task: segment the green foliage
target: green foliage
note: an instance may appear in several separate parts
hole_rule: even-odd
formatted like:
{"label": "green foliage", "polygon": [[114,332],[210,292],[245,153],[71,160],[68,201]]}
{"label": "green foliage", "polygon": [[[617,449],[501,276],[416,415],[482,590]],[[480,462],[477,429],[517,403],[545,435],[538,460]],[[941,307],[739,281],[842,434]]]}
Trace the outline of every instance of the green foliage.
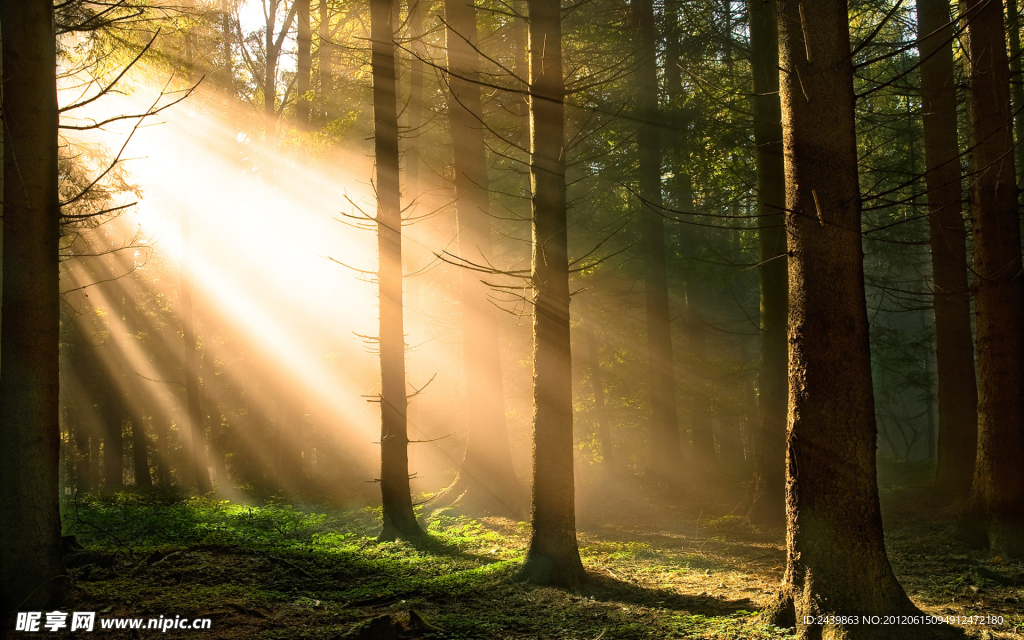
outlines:
{"label": "green foliage", "polygon": [[[685,637],[728,638],[786,638],[785,633],[754,623],[750,613],[711,599],[687,599],[663,589],[647,588],[598,576],[605,566],[622,572],[637,563],[648,563],[651,577],[658,580],[690,559],[669,557],[643,541],[602,541],[583,546],[582,556],[596,578],[583,594],[518,584],[511,580],[525,550],[525,531],[520,523],[473,519],[446,509],[425,516],[429,537],[421,541],[377,543],[373,537],[380,509],[323,512],[274,501],[251,506],[218,500],[121,493],[103,497],[94,496],[65,505],[65,533],[76,535],[82,547],[67,556],[75,606],[118,615],[171,615],[212,616],[215,629],[250,627],[249,637],[338,637],[377,615],[417,611],[446,638],[596,638]],[[709,570],[699,578],[719,581],[719,572]]]}

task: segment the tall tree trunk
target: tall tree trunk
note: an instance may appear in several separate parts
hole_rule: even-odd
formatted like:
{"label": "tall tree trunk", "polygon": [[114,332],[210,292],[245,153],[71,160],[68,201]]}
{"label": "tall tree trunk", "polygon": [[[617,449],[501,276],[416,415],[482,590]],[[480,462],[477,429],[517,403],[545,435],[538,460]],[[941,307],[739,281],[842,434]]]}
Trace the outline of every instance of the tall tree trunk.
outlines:
{"label": "tall tree trunk", "polygon": [[[486,510],[494,510],[518,517],[525,515],[526,494],[514,472],[507,433],[497,327],[496,310],[488,299],[489,290],[475,270],[464,267],[461,271],[463,343],[468,436],[466,452],[452,493],[464,494],[462,501]],[[467,264],[488,265],[492,263],[488,179],[482,121],[481,94],[478,76],[479,62],[475,5],[465,0],[446,0],[445,9],[448,68],[448,110],[453,147],[459,255]]]}
{"label": "tall tree trunk", "polygon": [[310,0],[295,0],[297,8],[298,31],[297,36],[297,68],[296,89],[297,93],[296,110],[297,125],[300,130],[308,130],[310,123],[310,106],[308,95],[311,85],[311,50],[312,38],[310,16]]}
{"label": "tall tree trunk", "polygon": [[975,306],[978,383],[978,446],[974,480],[965,520],[986,536],[989,548],[1012,557],[1024,557],[1024,406],[1024,313],[1021,284],[1021,244],[1014,163],[1008,65],[1001,3],[978,1],[967,10],[970,93],[976,174],[972,189],[971,210],[974,233]]}
{"label": "tall tree trunk", "polygon": [[782,524],[785,520],[785,446],[788,403],[788,381],[787,306],[788,286],[787,249],[784,215],[786,189],[778,66],[778,29],[775,0],[748,0],[751,59],[754,95],[752,99],[757,173],[760,300],[760,361],[758,377],[758,423],[755,454],[754,485],[748,516],[755,524]]}
{"label": "tall tree trunk", "polygon": [[187,461],[185,484],[195,486],[200,494],[209,492],[212,487],[205,448],[205,433],[200,398],[197,358],[198,345],[195,337],[192,299],[193,279],[191,256],[190,212],[187,205],[181,208],[180,232],[181,242],[180,276],[180,315],[184,347],[183,364],[188,420],[182,432],[186,437],[183,443],[185,449],[184,454]]}
{"label": "tall tree trunk", "polygon": [[380,401],[382,413],[381,448],[381,485],[383,509],[383,527],[379,538],[383,540],[422,535],[421,530],[413,514],[408,469],[407,401],[404,363],[405,348],[402,301],[402,243],[399,174],[398,132],[394,32],[392,17],[394,0],[370,0],[371,23],[374,130],[378,207],[377,216],[379,261],[381,390]]}
{"label": "tall tree trunk", "polygon": [[564,85],[561,48],[561,5],[556,0],[528,0],[530,80],[532,215],[532,259],[534,372],[533,487],[530,542],[525,562],[517,577],[534,583],[576,587],[586,578],[578,550],[575,526],[570,332],[564,122]]}
{"label": "tall tree trunk", "polygon": [[[101,407],[100,413],[104,429],[103,470],[104,490],[114,490],[124,487],[124,441],[123,437],[124,405],[117,378],[121,373],[109,364],[118,361],[117,355],[113,354],[108,358],[96,358],[97,367],[92,374],[101,379],[102,389],[97,398]],[[119,346],[115,344],[108,344],[98,348],[117,350]]]}
{"label": "tall tree trunk", "polygon": [[128,280],[123,300],[125,329],[122,352],[126,379],[124,388],[132,426],[131,437],[134,477],[136,487],[147,488],[152,487],[152,479],[149,466],[148,445],[144,421],[145,408],[139,391],[138,377],[129,356],[136,348],[137,319],[136,294],[139,284],[130,276],[125,276]]}
{"label": "tall tree trunk", "polygon": [[676,401],[665,250],[665,239],[661,185],[661,153],[659,145],[658,114],[658,89],[653,0],[632,0],[633,21],[639,41],[637,50],[638,80],[636,103],[640,126],[638,136],[640,196],[643,201],[642,225],[645,255],[645,291],[651,422],[651,462],[654,475],[663,480],[673,479],[681,468],[682,458]]}
{"label": "tall tree trunk", "polygon": [[942,495],[954,502],[963,503],[969,494],[973,476],[977,441],[977,394],[971,326],[967,271],[966,234],[962,212],[962,194],[957,126],[957,103],[952,46],[953,33],[948,0],[917,0],[919,50],[921,58],[921,88],[931,255],[933,276],[939,430],[935,487]]}
{"label": "tall tree trunk", "polygon": [[61,532],[58,491],[60,438],[58,353],[60,316],[58,274],[59,204],[58,197],[58,112],[56,92],[56,58],[53,7],[51,0],[27,0],[0,3],[3,71],[3,154],[4,158],[2,282],[3,328],[0,338],[0,478],[0,519],[4,524],[4,548],[0,556],[0,610],[42,608],[56,601],[65,585],[61,555]]}
{"label": "tall tree trunk", "polygon": [[320,0],[318,10],[319,16],[317,57],[318,79],[318,89],[320,97],[323,102],[323,110],[322,117],[326,120],[330,120],[330,112],[331,96],[333,89],[333,44],[331,40],[330,17],[329,6],[330,0]]}
{"label": "tall tree trunk", "polygon": [[598,424],[598,438],[601,446],[602,462],[602,467],[605,474],[610,475],[614,468],[614,451],[611,440],[610,431],[605,410],[603,377],[600,365],[600,355],[593,328],[589,327],[584,329],[587,347],[592,388],[594,396],[594,411]]}
{"label": "tall tree trunk", "polygon": [[894,576],[885,549],[876,478],[876,432],[861,242],[861,217],[854,118],[853,70],[849,42],[849,21],[846,0],[823,0],[812,3],[795,0],[778,0],[780,55],[783,70],[781,91],[787,188],[786,198],[789,259],[789,410],[787,441],[787,566],[780,600],[766,612],[770,621],[796,623],[798,638],[885,638],[928,637],[927,630],[877,625],[816,624],[815,616],[871,615],[918,613]]}
{"label": "tall tree trunk", "polygon": [[1019,187],[1018,192],[1018,198],[1024,191],[1024,183],[1020,175],[1024,170],[1024,74],[1022,70],[1020,27],[1019,5],[1017,0],[1005,0],[1007,16],[1006,24],[1008,32],[1010,73],[1011,77],[1011,104],[1014,115],[1014,136],[1016,144],[1014,149],[1015,165],[1018,172],[1017,183]]}

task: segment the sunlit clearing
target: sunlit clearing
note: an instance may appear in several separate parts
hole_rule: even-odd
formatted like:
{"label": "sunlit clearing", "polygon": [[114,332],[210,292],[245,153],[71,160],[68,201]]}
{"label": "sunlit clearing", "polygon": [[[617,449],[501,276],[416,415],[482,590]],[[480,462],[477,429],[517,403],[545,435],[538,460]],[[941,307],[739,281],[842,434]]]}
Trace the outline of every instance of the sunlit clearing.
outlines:
{"label": "sunlit clearing", "polygon": [[[83,232],[90,254],[122,248],[98,259],[72,261],[66,290],[82,288],[89,300],[69,294],[68,302],[79,314],[99,313],[107,335],[87,337],[93,344],[118,343],[99,360],[103,367],[135,373],[138,384],[118,391],[147,407],[163,405],[148,396],[155,387],[182,386],[181,267],[192,266],[193,300],[203,399],[223,412],[240,396],[244,399],[241,439],[267,438],[263,430],[251,427],[259,421],[270,422],[277,444],[250,442],[255,449],[277,446],[299,452],[308,467],[317,456],[309,444],[314,424],[319,442],[330,441],[344,449],[352,475],[371,479],[380,410],[369,401],[379,392],[379,367],[376,355],[360,337],[377,333],[376,285],[369,274],[378,268],[374,232],[339,222],[340,214],[374,213],[370,161],[364,156],[342,153],[336,161],[315,165],[286,158],[239,134],[236,127],[186,102],[151,118],[135,132],[125,154],[129,181],[142,190],[138,206],[98,228]],[[158,337],[176,364],[161,373],[153,362],[161,356],[143,352],[136,341],[119,338],[128,333],[119,308],[127,287],[143,288],[145,299],[160,298],[171,315],[150,325],[147,345]],[[141,113],[153,99],[143,93],[105,101],[105,112]],[[156,394],[173,400],[160,419],[187,429],[184,393],[163,390]],[[81,136],[118,149],[132,128],[130,123]],[[145,247],[123,246],[136,236]],[[317,462],[336,467],[339,459],[321,459]],[[188,238],[184,238],[182,223],[187,216]]]}

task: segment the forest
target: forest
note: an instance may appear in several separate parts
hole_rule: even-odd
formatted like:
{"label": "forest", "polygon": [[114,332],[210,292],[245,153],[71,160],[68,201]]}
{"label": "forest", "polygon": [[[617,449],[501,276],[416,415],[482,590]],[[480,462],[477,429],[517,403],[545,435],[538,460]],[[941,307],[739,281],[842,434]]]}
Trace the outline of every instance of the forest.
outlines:
{"label": "forest", "polygon": [[364,640],[487,639],[927,640],[1024,638],[1024,278],[1021,245],[1024,168],[1024,80],[1018,0],[0,0],[3,147],[0,382],[0,636]]}

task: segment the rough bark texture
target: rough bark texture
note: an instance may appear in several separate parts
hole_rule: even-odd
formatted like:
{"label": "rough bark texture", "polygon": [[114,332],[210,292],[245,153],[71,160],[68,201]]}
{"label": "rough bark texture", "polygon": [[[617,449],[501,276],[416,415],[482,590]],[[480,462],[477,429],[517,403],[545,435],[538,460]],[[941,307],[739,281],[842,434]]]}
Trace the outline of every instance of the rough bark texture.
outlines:
{"label": "rough bark texture", "polygon": [[[843,0],[823,0],[814,3],[779,0],[779,28],[784,139],[789,260],[789,409],[787,439],[787,567],[779,603],[767,612],[769,619],[795,621],[799,638],[909,638],[907,627],[807,623],[805,617],[916,613],[892,571],[885,550],[876,479],[876,432],[864,282],[851,57],[847,3]],[[930,637],[923,628],[912,637]]]}
{"label": "rough bark texture", "polygon": [[[468,435],[466,453],[451,493],[462,496],[461,503],[518,517],[526,515],[526,493],[514,472],[507,432],[495,307],[488,300],[489,288],[480,280],[480,273],[471,267],[461,271],[463,344]],[[492,265],[488,181],[482,121],[481,92],[478,82],[479,59],[475,5],[464,0],[445,0],[448,100],[448,110],[454,155],[455,187],[459,256],[468,265]]]}
{"label": "rough bark texture", "polygon": [[971,212],[974,232],[975,305],[978,384],[978,446],[974,480],[965,520],[983,532],[991,549],[1012,557],[1024,557],[1024,416],[1024,313],[1021,284],[1021,245],[1014,163],[1008,68],[1001,3],[977,1],[967,11],[970,72],[970,96],[976,175],[973,183]]}
{"label": "rough bark texture", "polygon": [[939,432],[937,454],[936,489],[950,501],[962,503],[970,493],[977,443],[977,394],[967,272],[966,235],[962,213],[962,193],[957,128],[956,91],[951,40],[953,35],[948,0],[917,0],[919,49],[921,57],[921,88],[930,238],[933,278]]}
{"label": "rough bark texture", "polygon": [[380,400],[382,416],[381,443],[381,486],[383,510],[383,527],[379,538],[385,540],[422,535],[422,531],[413,514],[408,469],[407,401],[405,375],[405,346],[402,301],[402,246],[400,201],[396,72],[392,0],[370,0],[374,125],[374,143],[376,164],[377,216],[379,260],[381,393]]}
{"label": "rough bark texture", "polygon": [[785,520],[785,447],[788,394],[788,349],[786,340],[788,281],[784,220],[785,194],[785,176],[778,65],[778,30],[774,0],[748,0],[752,73],[754,94],[752,101],[756,150],[759,238],[760,318],[760,362],[758,378],[758,422],[755,453],[754,485],[748,517],[757,524],[782,524]]}
{"label": "rough bark texture", "polygon": [[4,155],[2,284],[3,330],[0,339],[0,443],[0,520],[3,524],[3,544],[0,550],[0,611],[46,608],[56,601],[64,587],[58,489],[60,433],[58,423],[58,355],[59,327],[58,246],[59,232],[56,58],[53,7],[51,0],[25,0],[0,3],[0,23],[2,27]]}
{"label": "rough bark texture", "polygon": [[564,124],[564,86],[561,49],[561,9],[559,0],[529,0],[530,112],[531,116],[532,260],[534,363],[534,411],[533,488],[530,542],[526,560],[517,577],[525,581],[573,588],[581,584],[585,576],[578,550],[575,527],[571,371]]}

